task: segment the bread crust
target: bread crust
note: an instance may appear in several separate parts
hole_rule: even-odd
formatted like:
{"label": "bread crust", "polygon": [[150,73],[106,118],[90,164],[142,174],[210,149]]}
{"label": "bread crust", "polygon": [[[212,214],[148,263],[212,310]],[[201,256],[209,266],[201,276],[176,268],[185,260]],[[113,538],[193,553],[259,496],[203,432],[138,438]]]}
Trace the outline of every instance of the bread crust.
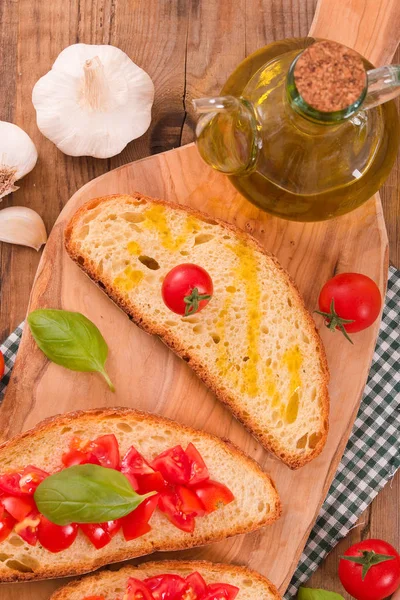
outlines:
{"label": "bread crust", "polygon": [[[153,568],[164,568],[166,572],[174,571],[178,574],[181,571],[192,570],[193,572],[207,570],[220,574],[222,584],[225,578],[239,573],[249,579],[255,580],[263,585],[271,596],[277,600],[281,600],[281,597],[276,587],[265,577],[255,571],[243,566],[230,565],[218,563],[212,563],[208,561],[175,561],[170,561],[150,562],[135,566],[131,565],[123,567],[118,571],[118,575],[121,575],[121,584],[127,578],[136,576],[138,570],[143,569],[150,570]],[[101,584],[107,581],[111,576],[115,576],[115,572],[111,572],[107,570],[102,570],[90,576],[83,577],[70,583],[66,586],[56,591],[49,600],[68,600],[71,592],[76,591],[82,591],[82,600],[89,585],[94,582]]]}
{"label": "bread crust", "polygon": [[206,366],[197,361],[181,344],[178,338],[174,336],[171,332],[155,323],[146,322],[146,316],[141,314],[114,288],[113,283],[103,276],[101,282],[95,270],[85,263],[73,241],[74,228],[86,213],[101,204],[116,200],[135,205],[139,202],[149,202],[186,213],[206,222],[216,224],[233,233],[243,242],[272,260],[297,299],[301,311],[299,317],[306,328],[307,333],[312,337],[316,345],[321,368],[320,395],[322,407],[322,422],[329,423],[329,396],[328,392],[329,372],[327,360],[324,348],[314,322],[306,307],[296,284],[274,256],[266,251],[256,239],[239,228],[216,218],[211,218],[205,214],[192,208],[159,199],[148,197],[136,192],[130,195],[111,195],[90,200],[77,210],[65,229],[65,247],[69,255],[78,265],[109,297],[139,327],[149,334],[156,335],[176,354],[188,363],[205,385],[211,389],[218,399],[228,406],[234,415],[263,446],[279,458],[292,469],[298,469],[317,457],[321,452],[326,442],[328,431],[328,426],[320,432],[321,436],[314,448],[301,456],[288,452],[276,441],[270,439],[262,432],[257,432],[257,424],[249,416],[245,416],[237,407],[231,394],[220,389],[217,379],[210,374]]}
{"label": "bread crust", "polygon": [[[280,499],[274,483],[268,474],[264,472],[256,462],[230,441],[221,439],[206,432],[197,430],[161,416],[127,408],[118,407],[114,408],[100,408],[83,411],[76,411],[48,418],[29,430],[0,445],[0,465],[3,457],[7,455],[11,450],[17,450],[21,441],[28,439],[34,444],[37,436],[52,430],[54,426],[65,427],[78,420],[84,421],[93,420],[100,423],[108,417],[123,418],[129,417],[137,421],[145,421],[147,425],[156,424],[166,425],[176,431],[194,436],[200,436],[224,447],[228,446],[236,456],[238,461],[246,464],[246,469],[253,471],[257,478],[262,477],[270,486],[274,494],[274,502],[269,513],[265,516],[264,520],[257,523],[248,523],[239,525],[227,533],[223,531],[218,535],[212,534],[203,536],[195,532],[188,537],[189,544],[183,540],[178,544],[151,544],[151,548],[146,548],[142,551],[133,551],[128,548],[122,548],[113,555],[111,559],[100,556],[84,563],[80,563],[74,566],[38,569],[33,573],[25,573],[7,568],[7,573],[0,572],[0,582],[9,582],[56,578],[60,577],[78,575],[95,570],[104,565],[131,559],[158,551],[177,551],[220,541],[229,537],[250,532],[273,523],[281,515],[282,509]],[[92,549],[95,556],[96,550]]]}

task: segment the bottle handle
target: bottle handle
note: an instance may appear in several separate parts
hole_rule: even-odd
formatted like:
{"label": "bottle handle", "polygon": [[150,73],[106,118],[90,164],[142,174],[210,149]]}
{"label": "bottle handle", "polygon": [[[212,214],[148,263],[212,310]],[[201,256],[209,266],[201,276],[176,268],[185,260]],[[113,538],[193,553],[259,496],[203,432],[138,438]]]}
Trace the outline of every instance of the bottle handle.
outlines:
{"label": "bottle handle", "polygon": [[393,99],[400,94],[400,65],[388,65],[367,71],[367,94],[361,108],[365,110],[375,107],[388,101]]}
{"label": "bottle handle", "polygon": [[194,99],[193,104],[197,112],[201,115],[196,126],[196,141],[199,152],[203,159],[215,169],[229,175],[248,174],[255,166],[258,156],[260,144],[256,116],[252,105],[243,98],[239,98],[232,96],[221,96],[206,98]]}

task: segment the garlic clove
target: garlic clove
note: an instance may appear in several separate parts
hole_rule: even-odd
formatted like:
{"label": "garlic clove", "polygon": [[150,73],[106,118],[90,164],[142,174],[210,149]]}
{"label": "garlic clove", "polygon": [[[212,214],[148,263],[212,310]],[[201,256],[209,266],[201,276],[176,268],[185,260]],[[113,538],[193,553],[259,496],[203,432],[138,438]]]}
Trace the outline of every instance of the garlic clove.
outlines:
{"label": "garlic clove", "polygon": [[33,210],[26,207],[18,206],[16,207],[10,207],[0,210],[0,241],[32,247],[36,250],[40,249],[42,245],[46,243],[47,239],[47,235],[44,223],[40,215]]}
{"label": "garlic clove", "polygon": [[0,199],[18,189],[14,184],[32,170],[37,162],[38,154],[35,146],[28,134],[15,124],[3,121],[0,121]]}
{"label": "garlic clove", "polygon": [[144,134],[151,122],[151,110],[154,98],[154,85],[148,74],[139,67],[122,51],[114,46],[99,45],[75,44],[63,50],[56,60],[51,70],[36,83],[33,90],[32,99],[36,110],[38,127],[44,135],[56,144],[58,148],[66,154],[74,156],[93,156],[99,158],[108,158],[120,153],[128,143]]}

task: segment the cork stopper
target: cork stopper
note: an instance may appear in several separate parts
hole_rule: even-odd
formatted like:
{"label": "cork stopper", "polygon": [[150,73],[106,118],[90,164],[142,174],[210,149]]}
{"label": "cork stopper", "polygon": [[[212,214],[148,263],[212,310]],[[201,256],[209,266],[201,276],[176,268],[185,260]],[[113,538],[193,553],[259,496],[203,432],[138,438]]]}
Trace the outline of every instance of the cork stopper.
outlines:
{"label": "cork stopper", "polygon": [[309,46],[301,55],[296,63],[294,71],[294,78],[297,89],[302,98],[308,105],[321,112],[333,112],[345,109],[356,101],[361,95],[367,83],[365,70],[362,58],[357,52],[343,45],[333,41],[321,41]]}

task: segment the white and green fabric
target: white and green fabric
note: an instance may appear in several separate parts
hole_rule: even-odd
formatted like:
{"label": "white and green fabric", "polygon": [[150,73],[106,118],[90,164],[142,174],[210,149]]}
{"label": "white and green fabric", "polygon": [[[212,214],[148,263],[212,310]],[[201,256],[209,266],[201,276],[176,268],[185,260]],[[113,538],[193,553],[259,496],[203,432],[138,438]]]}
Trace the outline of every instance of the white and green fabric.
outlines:
{"label": "white and green fabric", "polygon": [[[393,477],[400,465],[400,271],[391,267],[389,271],[388,287],[381,326],[369,376],[360,408],[353,430],[337,472],[302,555],[299,563],[285,596],[285,600],[292,598],[296,595],[298,587],[309,578],[323,559],[338,542],[353,526],[358,518],[388,481]],[[0,402],[3,397],[15,360],[23,330],[22,323],[9,337],[0,348],[5,357],[5,374],[0,384]]]}

